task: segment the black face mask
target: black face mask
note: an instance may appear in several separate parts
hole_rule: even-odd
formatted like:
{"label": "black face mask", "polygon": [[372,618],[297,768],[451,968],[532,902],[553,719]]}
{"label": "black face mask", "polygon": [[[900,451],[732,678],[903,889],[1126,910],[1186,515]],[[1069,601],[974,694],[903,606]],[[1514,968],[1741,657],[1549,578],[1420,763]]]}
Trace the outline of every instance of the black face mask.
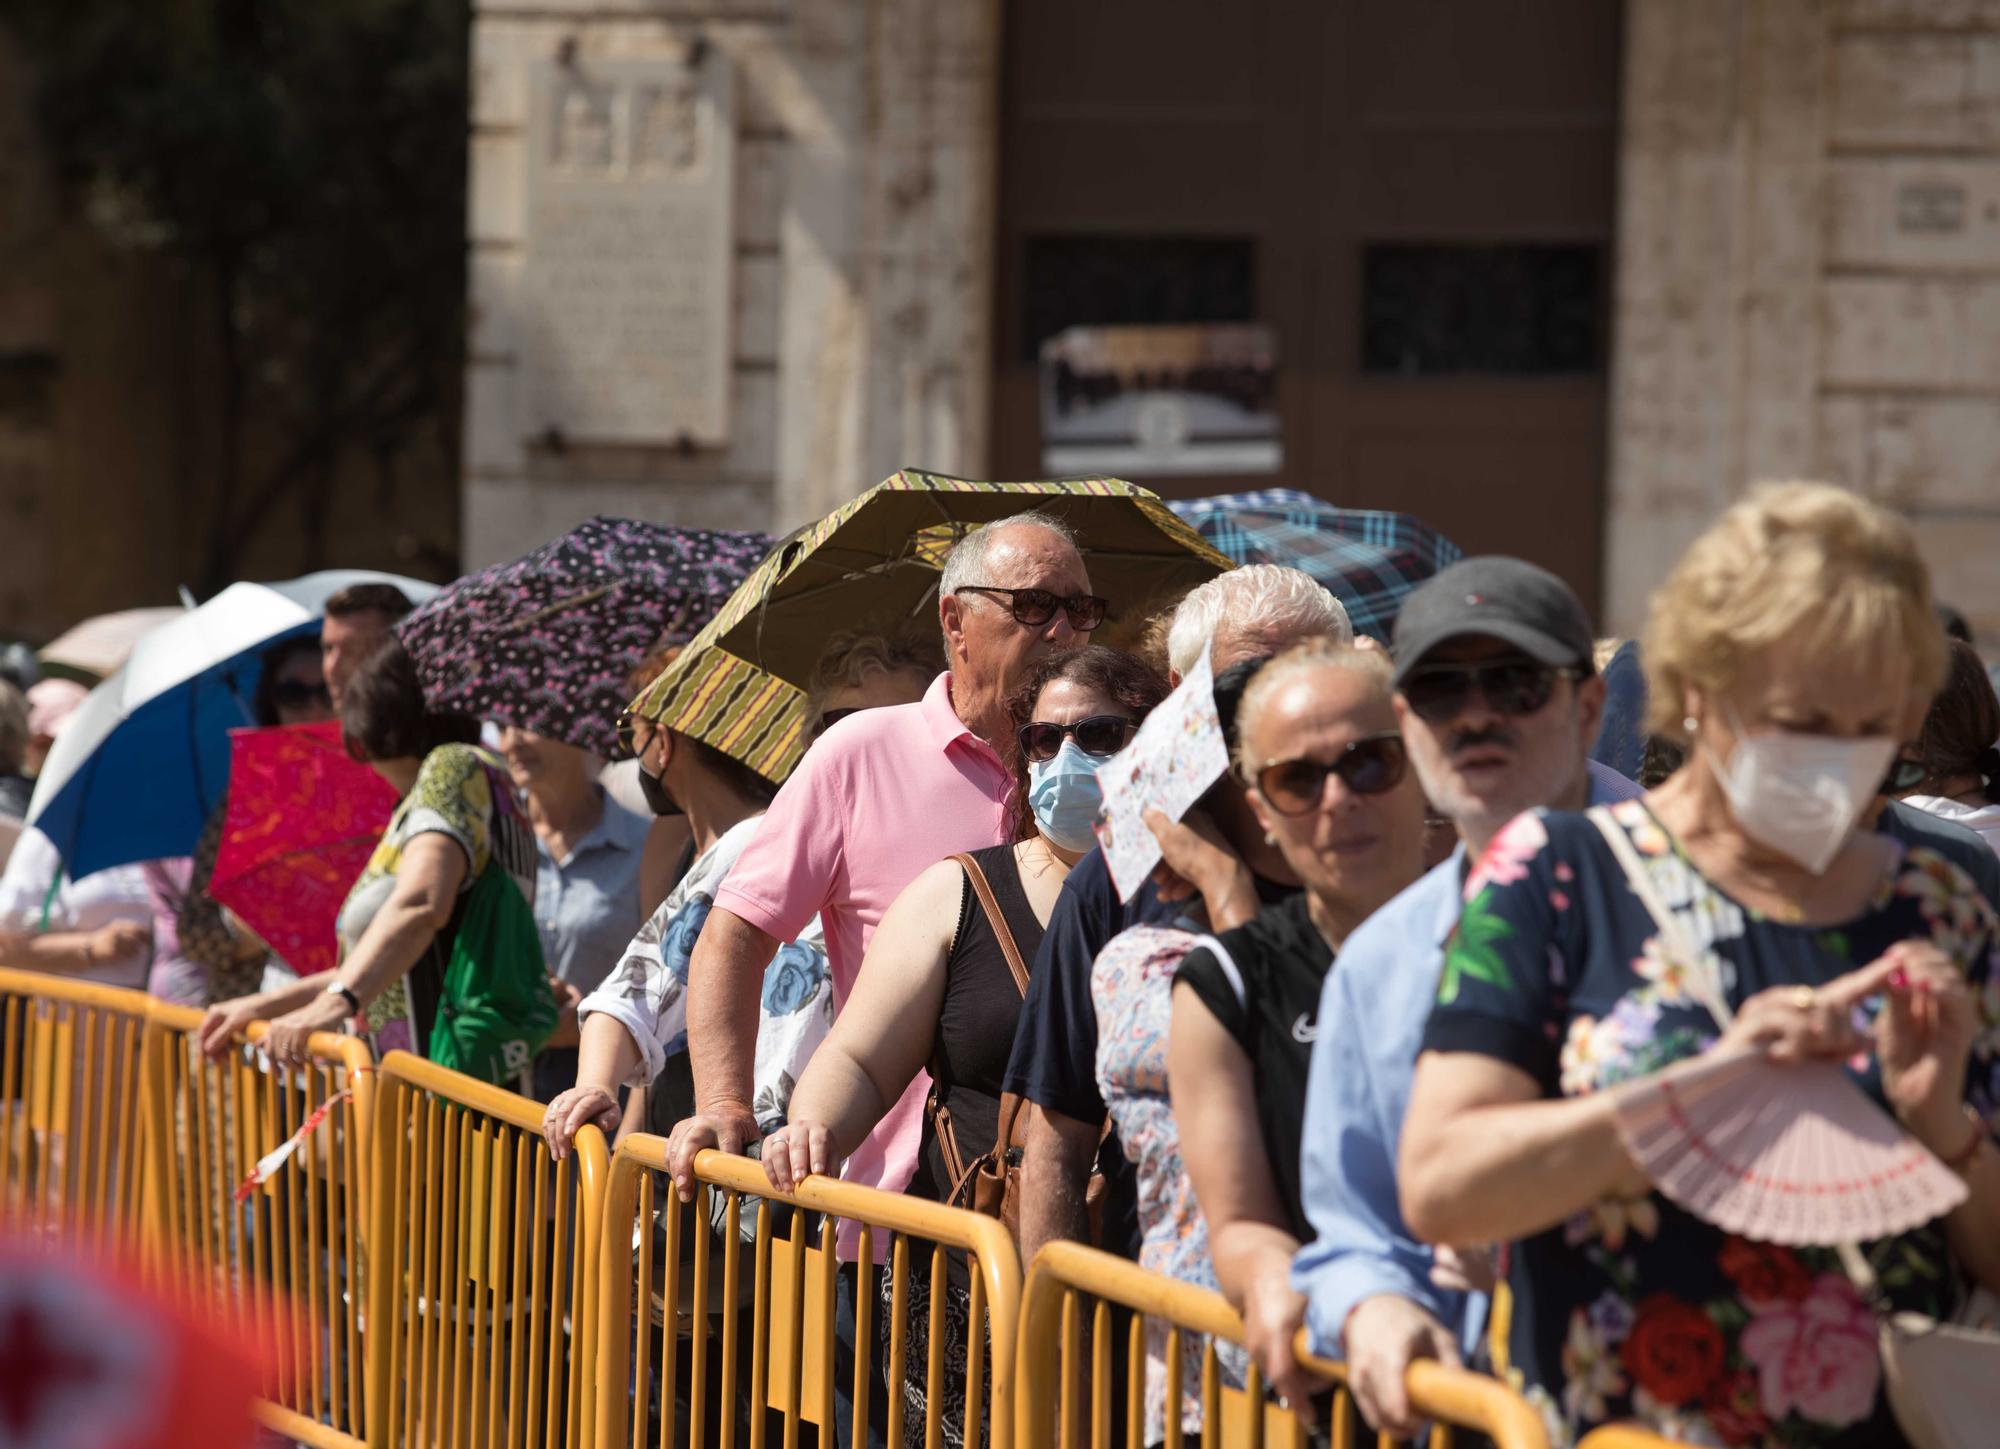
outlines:
{"label": "black face mask", "polygon": [[640,790],[653,814],[657,816],[675,816],[685,814],[684,809],[674,798],[661,779],[646,768],[642,759],[638,764],[637,774]]}

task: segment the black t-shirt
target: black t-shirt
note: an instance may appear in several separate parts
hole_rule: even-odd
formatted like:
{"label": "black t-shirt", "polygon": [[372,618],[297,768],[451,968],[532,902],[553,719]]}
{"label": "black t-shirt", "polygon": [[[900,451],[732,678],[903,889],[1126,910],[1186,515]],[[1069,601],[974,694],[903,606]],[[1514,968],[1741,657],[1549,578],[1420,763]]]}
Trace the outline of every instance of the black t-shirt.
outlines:
{"label": "black t-shirt", "polygon": [[[1150,880],[1127,903],[1121,902],[1100,849],[1094,849],[1079,860],[1065,880],[1036,954],[1002,1089],[1046,1109],[1098,1127],[1107,1121],[1107,1112],[1095,1075],[1099,1028],[1090,989],[1093,964],[1099,952],[1116,935],[1137,925],[1172,925],[1180,922],[1183,905],[1161,901]],[[1136,1257],[1139,1244],[1135,1174],[1113,1130],[1098,1153],[1105,1181],[1101,1247],[1129,1258]],[[1254,884],[1266,906],[1295,892],[1258,877]]]}
{"label": "black t-shirt", "polygon": [[[1180,907],[1160,901],[1150,881],[1127,904],[1120,901],[1100,849],[1085,854],[1067,875],[1035,955],[1002,1088],[1053,1112],[1096,1126],[1106,1122],[1106,1109],[1095,1079],[1097,1022],[1090,994],[1090,971],[1098,951],[1114,936],[1133,925],[1171,923]],[[1106,1182],[1101,1211],[1102,1247],[1128,1258],[1136,1257],[1139,1242],[1135,1174],[1113,1130],[1099,1150],[1099,1166]]]}
{"label": "black t-shirt", "polygon": [[1251,1065],[1260,1133],[1294,1235],[1305,1243],[1315,1236],[1300,1203],[1300,1155],[1307,1080],[1322,985],[1335,955],[1309,918],[1307,898],[1301,893],[1267,908],[1246,924],[1203,941],[1188,952],[1175,975],[1175,984],[1190,987],[1243,1050]]}

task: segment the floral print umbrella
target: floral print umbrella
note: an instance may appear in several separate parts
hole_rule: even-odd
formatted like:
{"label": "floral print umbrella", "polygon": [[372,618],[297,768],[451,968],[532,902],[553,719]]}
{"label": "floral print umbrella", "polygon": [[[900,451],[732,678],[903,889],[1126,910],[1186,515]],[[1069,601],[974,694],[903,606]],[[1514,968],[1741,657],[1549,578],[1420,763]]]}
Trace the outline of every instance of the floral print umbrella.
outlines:
{"label": "floral print umbrella", "polygon": [[761,533],[703,530],[599,516],[524,557],[459,578],[399,624],[398,633],[415,661],[430,706],[529,730],[610,758],[617,752],[616,720],[627,700],[626,677],[639,660],[661,643],[685,642],[701,630],[767,553],[771,540]]}

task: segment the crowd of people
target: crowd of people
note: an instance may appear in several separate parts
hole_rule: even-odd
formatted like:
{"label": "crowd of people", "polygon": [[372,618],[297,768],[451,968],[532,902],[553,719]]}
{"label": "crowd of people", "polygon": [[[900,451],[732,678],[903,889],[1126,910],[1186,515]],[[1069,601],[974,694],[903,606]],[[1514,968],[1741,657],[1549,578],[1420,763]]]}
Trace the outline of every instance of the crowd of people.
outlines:
{"label": "crowd of people", "polygon": [[[299,1061],[313,1031],[362,1030],[379,1051],[434,1042],[450,960],[485,892],[524,903],[519,919],[488,910],[495,950],[534,949],[548,997],[494,1073],[547,1103],[545,1138],[562,1158],[583,1126],[665,1135],[674,1189],[691,1200],[698,1152],[756,1153],[781,1192],[814,1173],[1002,1215],[1027,1261],[1048,1242],[1077,1239],[1229,1298],[1247,1333],[1222,1370],[1242,1383],[1248,1365],[1306,1420],[1327,1402],[1293,1345],[1342,1361],[1363,1415],[1399,1435],[1417,1428],[1404,1371],[1419,1357],[1501,1373],[1541,1410],[1557,1443],[1627,1418],[1695,1444],[1897,1443],[1873,1326],[1878,1307],[1948,1319],[2000,1272],[2000,700],[1962,624],[1941,607],[1907,525],[1841,489],[1797,483],[1754,491],[1699,536],[1658,591],[1640,639],[1603,642],[1562,580],[1513,557],[1465,558],[1408,595],[1386,645],[1354,634],[1340,600],[1298,570],[1254,564],[1214,577],[1160,612],[1133,654],[1091,640],[1122,601],[1093,594],[1089,554],[1056,514],[1029,511],[968,533],[944,562],[929,628],[830,636],[810,696],[812,745],[783,781],[643,713],[621,719],[622,768],[556,740],[432,709],[393,627],[410,602],[385,584],[330,599],[317,651],[283,644],[264,659],[260,720],[338,719],[348,750],[392,784],[401,801],[339,916],[339,967],[300,978],[206,895],[218,825],[191,856],[66,880],[31,830],[0,878],[0,963],[140,986],[209,1008],[202,1040],[217,1053],[260,1018],[273,1061]],[[1750,1048],[1779,1061],[1834,1060],[1967,1187],[1962,1206],[1866,1251],[1881,1301],[1825,1251],[1734,1238],[1661,1194],[1634,1161],[1616,1121],[1617,1088],[1687,1059]],[[1096,843],[1101,770],[1172,691],[1210,676],[1231,766],[1182,817],[1147,813],[1163,862],[1126,900]],[[60,727],[81,693],[0,693],[0,796]],[[1144,1383],[1145,1443],[1201,1421],[1201,1377],[1191,1358],[1172,1404],[1155,1335]],[[846,1231],[833,1321],[850,1357],[865,1284]],[[972,1353],[963,1263],[939,1295],[948,1363]],[[635,694],[673,660],[672,644],[633,671]],[[963,1442],[965,1402],[941,1405],[946,1440]],[[925,1410],[922,1368],[888,1390]]]}

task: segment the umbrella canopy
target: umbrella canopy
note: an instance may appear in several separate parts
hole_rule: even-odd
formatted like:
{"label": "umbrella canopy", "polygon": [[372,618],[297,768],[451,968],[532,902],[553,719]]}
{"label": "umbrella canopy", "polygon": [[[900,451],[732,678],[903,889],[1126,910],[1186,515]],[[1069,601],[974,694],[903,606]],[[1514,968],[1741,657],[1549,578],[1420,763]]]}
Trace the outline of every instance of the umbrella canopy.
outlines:
{"label": "umbrella canopy", "polygon": [[127,862],[189,854],[228,780],[230,728],[255,724],[251,711],[264,649],[281,640],[318,633],[324,600],[345,587],[370,582],[394,584],[415,601],[429,598],[436,585],[374,571],[336,570],[279,583],[237,583],[147,634],[135,646],[125,667],[95,688],[65,723],[37,780],[28,820],[55,844],[72,879]]}
{"label": "umbrella canopy", "polygon": [[348,758],[337,722],[230,731],[230,786],[221,844],[209,890],[214,899],[231,909],[301,976],[331,969],[338,963],[335,924],[339,909],[387,825],[399,799],[396,789],[373,770]]}
{"label": "umbrella canopy", "polygon": [[674,663],[634,703],[638,712],[716,747],[772,780],[783,781],[805,750],[804,695],[828,634],[839,628],[916,616],[932,601],[944,558],[959,538],[978,526],[1036,508],[1057,514],[1077,532],[1094,590],[1111,600],[1114,618],[1204,581],[1233,566],[1147,490],[1108,477],[1024,483],[977,482],[906,469],[780,543]]}
{"label": "umbrella canopy", "polygon": [[87,675],[96,680],[107,677],[123,667],[138,639],[155,628],[179,617],[186,611],[179,607],[149,607],[129,609],[91,617],[75,625],[38,651],[38,659],[45,669]]}
{"label": "umbrella canopy", "polygon": [[616,718],[627,701],[629,672],[664,636],[683,643],[707,623],[769,550],[770,538],[760,533],[713,531],[599,517],[523,557],[455,580],[398,625],[398,634],[415,661],[429,706],[532,730],[606,757],[616,753]]}
{"label": "umbrella canopy", "polygon": [[1404,513],[1337,508],[1303,492],[1279,489],[1173,502],[1168,506],[1237,564],[1266,563],[1295,567],[1319,581],[1343,603],[1357,632],[1370,634],[1386,643],[1403,600],[1413,588],[1464,555],[1459,547],[1420,520]]}

